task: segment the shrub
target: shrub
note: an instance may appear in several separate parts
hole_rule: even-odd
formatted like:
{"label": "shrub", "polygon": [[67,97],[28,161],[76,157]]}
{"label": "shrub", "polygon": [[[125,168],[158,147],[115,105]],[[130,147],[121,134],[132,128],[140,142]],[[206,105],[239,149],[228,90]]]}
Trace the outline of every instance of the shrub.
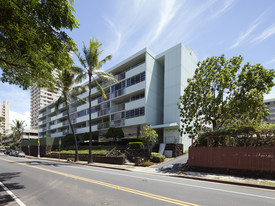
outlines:
{"label": "shrub", "polygon": [[143,142],[129,142],[128,145],[130,149],[144,149],[144,146]]}
{"label": "shrub", "polygon": [[151,155],[151,161],[155,163],[160,163],[164,161],[165,157],[165,156],[158,153],[156,153],[152,152]]}
{"label": "shrub", "polygon": [[153,166],[151,165],[155,165],[153,164],[155,163],[148,161],[145,162],[136,164],[138,165],[136,166],[148,167]]}

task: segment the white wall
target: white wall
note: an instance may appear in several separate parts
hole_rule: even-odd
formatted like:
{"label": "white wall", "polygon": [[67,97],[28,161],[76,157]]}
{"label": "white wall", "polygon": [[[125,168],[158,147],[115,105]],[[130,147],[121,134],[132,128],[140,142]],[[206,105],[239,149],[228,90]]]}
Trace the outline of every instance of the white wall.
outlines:
{"label": "white wall", "polygon": [[151,54],[147,53],[146,56],[146,89],[145,96],[146,106],[145,111],[146,119],[146,123],[153,125],[155,125],[162,124],[163,120],[163,80],[164,82],[163,75],[163,69],[161,66],[155,59]]}

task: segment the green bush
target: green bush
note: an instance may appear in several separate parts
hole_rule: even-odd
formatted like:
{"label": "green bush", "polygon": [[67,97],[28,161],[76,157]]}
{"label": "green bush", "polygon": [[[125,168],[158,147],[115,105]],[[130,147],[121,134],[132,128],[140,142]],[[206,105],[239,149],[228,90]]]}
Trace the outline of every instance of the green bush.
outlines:
{"label": "green bush", "polygon": [[152,152],[151,155],[151,161],[155,163],[160,163],[164,161],[165,157],[165,156],[158,153],[156,153]]}
{"label": "green bush", "polygon": [[130,149],[144,149],[144,146],[143,142],[129,142],[128,145]]}

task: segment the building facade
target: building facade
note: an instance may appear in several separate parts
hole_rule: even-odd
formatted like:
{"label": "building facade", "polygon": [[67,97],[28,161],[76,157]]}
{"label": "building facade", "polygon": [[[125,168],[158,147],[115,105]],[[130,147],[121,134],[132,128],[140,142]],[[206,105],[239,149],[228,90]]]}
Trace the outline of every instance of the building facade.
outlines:
{"label": "building facade", "polygon": [[[178,129],[181,123],[177,103],[184,90],[187,85],[187,78],[193,77],[197,62],[197,57],[193,51],[185,49],[181,43],[157,55],[155,55],[147,49],[141,50],[107,71],[115,76],[119,83],[101,82],[108,98],[104,99],[97,90],[95,86],[92,89],[92,111],[92,131],[98,131],[102,139],[109,127],[120,127],[124,130],[125,137],[137,137],[145,124],[150,124],[156,129],[159,135],[159,142],[164,143],[183,143],[186,150],[191,142],[189,138],[180,136]],[[49,136],[55,138],[64,136],[70,132],[64,103],[59,106],[59,112],[55,116],[54,109],[54,102],[39,110],[39,137]],[[70,111],[72,121],[76,134],[80,134],[89,132],[89,115],[88,104],[78,99],[73,99],[70,104]],[[88,103],[88,91],[78,95],[78,98],[84,99]]]}
{"label": "building facade", "polygon": [[50,103],[54,100],[58,98],[61,94],[61,92],[57,90],[53,91],[53,92],[49,90],[46,88],[40,88],[34,85],[34,86],[31,87],[31,91],[30,94],[31,94],[30,99],[31,97],[30,106],[30,113],[31,117],[30,122],[31,129],[36,130],[38,130],[38,113],[39,109],[45,106]]}
{"label": "building facade", "polygon": [[266,105],[267,109],[268,107],[269,114],[267,118],[267,123],[271,123],[271,124],[275,123],[275,98],[271,98],[273,99],[267,99],[262,102]]}
{"label": "building facade", "polygon": [[0,133],[6,135],[8,135],[9,127],[9,101],[5,100],[4,100],[2,105],[0,105],[0,110],[1,108],[0,115],[0,116],[4,118],[4,122],[3,120],[0,124]]}

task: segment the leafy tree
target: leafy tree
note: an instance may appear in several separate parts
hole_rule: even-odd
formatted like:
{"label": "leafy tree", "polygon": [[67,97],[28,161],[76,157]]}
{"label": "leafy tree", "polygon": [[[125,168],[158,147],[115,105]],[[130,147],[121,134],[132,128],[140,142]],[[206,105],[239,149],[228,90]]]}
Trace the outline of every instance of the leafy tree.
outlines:
{"label": "leafy tree", "polygon": [[224,55],[208,58],[203,61],[198,63],[198,66],[192,79],[188,79],[188,85],[184,91],[184,95],[180,97],[180,101],[178,103],[182,126],[180,129],[181,133],[187,134],[191,137],[195,137],[200,132],[205,129],[211,129],[215,130],[223,128],[227,126],[236,124],[245,125],[249,122],[258,122],[265,118],[268,113],[267,109],[263,103],[264,94],[269,92],[274,85],[273,80],[275,76],[274,69],[267,70],[261,64],[251,65],[249,62],[242,66],[243,56],[234,57],[229,60],[225,59]]}
{"label": "leafy tree", "polygon": [[20,144],[22,140],[21,135],[24,131],[25,126],[26,128],[25,121],[17,120],[13,120],[12,124],[11,129],[13,133],[12,135],[13,139],[18,145],[19,142],[20,146],[20,150],[21,148],[21,144]]}
{"label": "leafy tree", "polygon": [[150,158],[151,154],[151,144],[152,142],[156,142],[158,137],[158,136],[157,132],[153,129],[151,125],[146,125],[144,126],[142,131],[140,131],[140,134],[139,139],[140,137],[143,141],[143,142],[147,147],[147,158]]}
{"label": "leafy tree", "polygon": [[72,6],[74,1],[72,0],[34,0],[30,1],[14,0],[2,0],[0,3],[0,67],[2,70],[2,76],[0,76],[0,81],[15,84],[26,89],[36,83],[40,86],[47,86],[54,87],[55,80],[52,74],[53,69],[57,68],[61,69],[63,65],[66,65],[72,61],[68,52],[74,50],[76,46],[74,42],[64,31],[65,28],[71,30],[78,27],[79,23],[75,18],[73,14],[74,10]]}
{"label": "leafy tree", "polygon": [[99,50],[102,44],[97,41],[99,40],[94,39],[90,39],[90,43],[89,47],[86,47],[85,43],[83,41],[83,54],[85,55],[81,55],[78,51],[77,54],[78,58],[85,71],[84,75],[88,76],[89,81],[88,85],[89,89],[89,113],[89,134],[90,132],[89,141],[89,150],[88,163],[89,163],[93,162],[92,155],[92,135],[91,114],[91,107],[92,109],[91,100],[91,95],[92,83],[94,84],[104,98],[108,98],[107,97],[104,90],[99,83],[99,81],[112,81],[117,82],[117,81],[113,76],[113,75],[107,72],[104,72],[99,70],[102,66],[105,63],[109,60],[110,60],[112,56],[110,55],[107,56],[101,60],[99,60],[101,54],[102,54],[103,50]]}
{"label": "leafy tree", "polygon": [[106,134],[106,138],[114,138],[114,141],[117,141],[117,138],[121,138],[124,137],[124,133],[122,129],[122,128],[119,127],[119,128],[110,127],[107,132]]}
{"label": "leafy tree", "polygon": [[59,111],[58,110],[58,106],[62,103],[65,102],[67,117],[72,134],[74,139],[75,151],[75,161],[79,161],[78,150],[77,139],[75,134],[70,115],[70,112],[69,105],[71,97],[73,97],[77,98],[76,95],[85,91],[86,88],[83,86],[77,86],[73,87],[74,84],[78,84],[79,83],[83,80],[83,75],[82,77],[83,72],[81,68],[75,67],[71,67],[73,68],[62,70],[64,71],[59,71],[57,77],[57,88],[62,91],[62,96],[61,96],[56,100],[55,105],[55,112]]}

